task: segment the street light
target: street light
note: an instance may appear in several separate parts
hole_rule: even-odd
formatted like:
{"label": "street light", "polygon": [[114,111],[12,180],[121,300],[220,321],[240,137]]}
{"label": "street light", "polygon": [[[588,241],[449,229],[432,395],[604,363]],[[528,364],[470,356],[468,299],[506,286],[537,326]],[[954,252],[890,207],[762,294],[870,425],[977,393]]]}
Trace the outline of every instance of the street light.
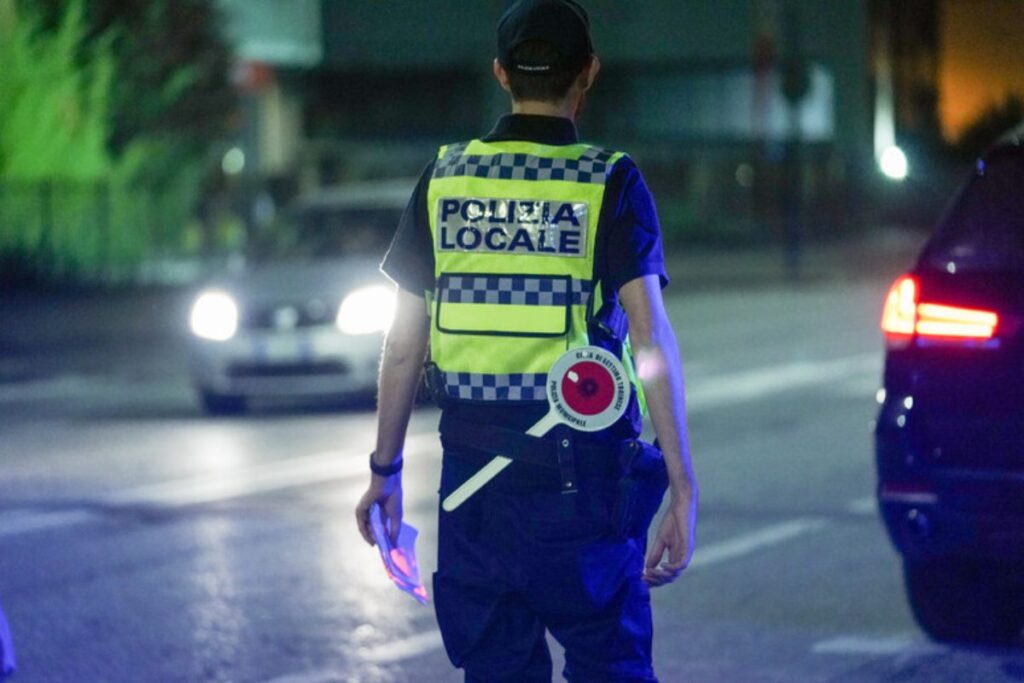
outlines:
{"label": "street light", "polygon": [[907,177],[909,168],[907,157],[900,147],[893,145],[886,148],[883,152],[878,161],[880,169],[885,176],[890,179],[897,182],[902,181]]}
{"label": "street light", "polygon": [[240,174],[245,169],[246,160],[244,151],[238,147],[233,147],[224,154],[222,161],[222,169],[225,174],[231,176]]}

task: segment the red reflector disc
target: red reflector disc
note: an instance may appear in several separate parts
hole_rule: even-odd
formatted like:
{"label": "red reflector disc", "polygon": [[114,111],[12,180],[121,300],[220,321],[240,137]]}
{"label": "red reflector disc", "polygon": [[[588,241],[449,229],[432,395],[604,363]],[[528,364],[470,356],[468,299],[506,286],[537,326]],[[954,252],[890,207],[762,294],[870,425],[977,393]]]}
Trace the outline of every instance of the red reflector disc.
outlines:
{"label": "red reflector disc", "polygon": [[569,408],[583,415],[591,416],[601,413],[610,407],[615,397],[615,383],[609,371],[597,362],[583,361],[572,365],[563,378],[561,388],[564,399]]}

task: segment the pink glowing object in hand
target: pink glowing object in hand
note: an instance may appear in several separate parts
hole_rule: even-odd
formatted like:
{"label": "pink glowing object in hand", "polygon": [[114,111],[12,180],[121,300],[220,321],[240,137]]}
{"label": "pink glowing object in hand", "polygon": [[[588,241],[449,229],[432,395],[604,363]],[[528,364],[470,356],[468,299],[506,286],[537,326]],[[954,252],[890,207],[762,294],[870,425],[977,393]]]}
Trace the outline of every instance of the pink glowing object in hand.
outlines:
{"label": "pink glowing object in hand", "polygon": [[370,510],[370,521],[376,543],[383,561],[386,573],[399,589],[411,595],[422,604],[427,604],[429,600],[426,590],[420,578],[418,565],[415,554],[415,543],[418,533],[415,528],[403,522],[399,531],[397,544],[392,544],[391,539],[386,530],[379,505],[373,505]]}

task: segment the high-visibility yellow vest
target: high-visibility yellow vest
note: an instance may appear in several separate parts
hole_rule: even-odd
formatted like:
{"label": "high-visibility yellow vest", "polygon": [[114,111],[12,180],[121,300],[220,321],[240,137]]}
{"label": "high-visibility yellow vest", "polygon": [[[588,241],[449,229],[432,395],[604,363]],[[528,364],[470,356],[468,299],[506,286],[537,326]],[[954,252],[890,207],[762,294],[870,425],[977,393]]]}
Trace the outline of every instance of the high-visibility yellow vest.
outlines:
{"label": "high-visibility yellow vest", "polygon": [[[431,359],[439,368],[446,396],[461,401],[544,401],[547,371],[565,350],[589,344],[588,319],[601,309],[601,292],[595,277],[596,235],[608,174],[623,154],[583,144],[556,146],[527,142],[487,142],[476,140],[440,148],[426,198],[435,258],[435,289],[428,301],[431,311]],[[627,343],[624,361],[632,371]]]}

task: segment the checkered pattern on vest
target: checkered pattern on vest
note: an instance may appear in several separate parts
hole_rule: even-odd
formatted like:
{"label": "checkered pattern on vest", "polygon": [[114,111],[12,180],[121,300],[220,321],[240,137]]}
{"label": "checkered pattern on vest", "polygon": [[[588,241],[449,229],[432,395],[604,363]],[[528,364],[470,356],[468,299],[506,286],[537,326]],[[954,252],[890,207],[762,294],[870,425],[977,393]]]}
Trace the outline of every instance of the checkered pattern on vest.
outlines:
{"label": "checkered pattern on vest", "polygon": [[435,163],[434,178],[467,176],[480,178],[535,181],[560,180],[581,183],[604,183],[611,168],[608,163],[615,152],[595,147],[588,148],[579,159],[546,158],[520,153],[502,153],[490,155],[465,155],[467,143],[449,145],[443,157]]}
{"label": "checkered pattern on vest", "polygon": [[448,303],[494,304],[551,306],[586,305],[592,291],[592,281],[559,277],[509,275],[472,275],[442,274],[438,281],[438,295],[441,301]]}
{"label": "checkered pattern on vest", "polygon": [[546,373],[490,374],[443,372],[446,392],[453,398],[465,400],[508,401],[537,401],[546,400]]}

